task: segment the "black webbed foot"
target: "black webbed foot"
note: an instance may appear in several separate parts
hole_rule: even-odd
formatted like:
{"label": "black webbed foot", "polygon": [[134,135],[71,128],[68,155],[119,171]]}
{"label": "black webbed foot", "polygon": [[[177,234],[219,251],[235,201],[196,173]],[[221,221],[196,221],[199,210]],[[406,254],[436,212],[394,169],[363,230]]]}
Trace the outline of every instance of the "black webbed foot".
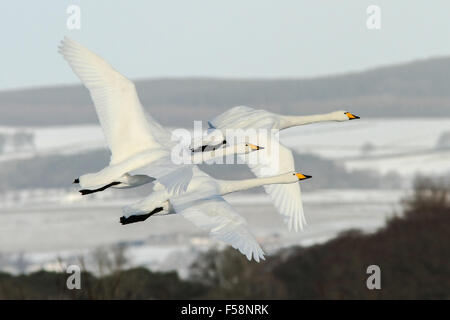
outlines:
{"label": "black webbed foot", "polygon": [[83,189],[78,191],[83,195],[89,194],[97,192],[103,191],[108,188],[113,186],[116,185],[120,184],[122,182],[113,182],[100,188],[91,190],[87,189]]}
{"label": "black webbed foot", "polygon": [[120,223],[123,225],[144,221],[154,214],[163,210],[163,207],[160,207],[156,208],[151,212],[147,214],[141,215],[133,215],[129,217],[125,217],[125,216],[120,217]]}

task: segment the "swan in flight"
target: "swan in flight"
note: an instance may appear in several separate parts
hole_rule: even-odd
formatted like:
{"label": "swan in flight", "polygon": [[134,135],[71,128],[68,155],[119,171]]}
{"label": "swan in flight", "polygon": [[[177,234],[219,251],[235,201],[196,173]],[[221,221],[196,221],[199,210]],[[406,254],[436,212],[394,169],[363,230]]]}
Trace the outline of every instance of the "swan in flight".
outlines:
{"label": "swan in flight", "polygon": [[[176,142],[172,141],[170,136],[161,125],[146,114],[139,100],[135,85],[129,80],[118,72],[104,60],[77,42],[65,37],[59,47],[59,51],[79,78],[89,91],[92,99],[111,154],[110,164],[99,172],[82,175],[73,182],[80,183],[82,195],[105,190],[110,187],[121,188],[133,187],[157,180],[172,192],[180,192],[185,191],[192,176],[192,165],[180,165],[174,164],[171,158],[171,151]],[[258,146],[247,144],[242,148],[230,147],[224,150],[223,155],[248,153],[253,150],[259,150]],[[201,155],[204,161],[213,158],[215,153]],[[144,173],[139,172],[139,168],[146,168]]]}
{"label": "swan in flight", "polygon": [[[231,155],[242,155],[250,153],[250,152],[265,149],[259,146],[248,143],[239,143],[218,149],[213,147],[211,150],[200,153],[192,153],[188,163],[183,165],[187,173],[190,173],[189,165],[205,163],[209,161],[222,158]],[[147,167],[144,166],[132,171],[133,175],[126,173],[114,181],[104,186],[94,189],[83,189],[78,191],[83,195],[103,191],[110,187],[119,189],[132,188],[155,181],[156,179],[148,175],[154,174],[154,170],[147,170]],[[158,162],[156,162],[160,171],[160,180],[165,181],[165,179],[180,179],[179,176],[164,174],[168,171],[174,170],[175,175],[180,173],[171,165],[166,164],[166,168],[163,168],[165,164]],[[180,190],[174,192],[186,191],[185,190],[187,186],[180,186]],[[74,183],[79,183],[79,179],[75,179]],[[187,180],[181,180],[187,182]]]}
{"label": "swan in flight", "polygon": [[[347,111],[337,111],[329,113],[304,116],[287,116],[277,114],[263,110],[259,110],[244,106],[239,106],[230,109],[208,122],[210,127],[207,132],[207,135],[192,142],[191,149],[195,151],[202,150],[206,150],[213,146],[221,146],[226,139],[226,130],[233,129],[262,129],[279,131],[288,128],[317,122],[332,121],[345,121],[359,119],[359,117]],[[299,231],[306,222],[304,215],[301,197],[301,192],[299,184],[273,184],[264,186],[265,191],[269,194],[278,212],[282,215],[290,230]],[[258,154],[259,159],[266,160],[248,163],[250,170],[258,177],[264,177],[283,173],[287,171],[295,171],[294,162],[292,151],[278,141],[277,137],[271,134],[267,138],[267,146],[260,144],[266,149]]]}
{"label": "swan in flight", "polygon": [[137,203],[123,207],[124,216],[119,220],[123,225],[145,220],[152,215],[165,215],[175,213],[180,214],[201,229],[208,231],[210,236],[226,243],[238,250],[249,260],[253,259],[258,262],[264,259],[264,252],[247,228],[246,220],[241,216],[234,209],[222,196],[230,193],[244,190],[264,185],[279,184],[292,184],[312,177],[300,173],[290,172],[276,176],[243,180],[221,180],[213,178],[199,169],[195,166],[193,170],[193,177],[186,191],[179,195],[171,195],[161,184],[157,183],[152,193],[147,197]]}

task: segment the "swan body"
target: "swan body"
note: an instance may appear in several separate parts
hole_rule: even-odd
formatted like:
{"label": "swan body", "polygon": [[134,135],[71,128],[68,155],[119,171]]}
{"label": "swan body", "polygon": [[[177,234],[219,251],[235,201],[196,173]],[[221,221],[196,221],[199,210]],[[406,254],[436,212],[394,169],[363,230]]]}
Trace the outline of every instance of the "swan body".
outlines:
{"label": "swan body", "polygon": [[170,162],[170,155],[168,151],[169,150],[158,149],[154,150],[148,150],[132,156],[125,160],[116,164],[112,164],[95,173],[90,173],[80,176],[79,181],[80,186],[84,189],[94,188],[94,189],[105,185],[114,181],[118,181],[122,183],[130,183],[129,176],[127,173],[161,159],[166,159]]}
{"label": "swan body", "polygon": [[117,180],[119,183],[116,185],[112,186],[112,188],[123,189],[127,188],[131,188],[146,184],[152,182],[156,180],[155,178],[140,174],[132,175],[126,173]]}
{"label": "swan body", "polygon": [[[158,150],[154,152],[144,152],[136,155],[118,164],[109,166],[96,173],[91,173],[80,176],[77,181],[83,189],[80,191],[83,195],[105,190],[104,186],[109,185],[114,188],[130,188],[139,186],[157,180],[151,176],[157,175],[156,170],[160,170],[164,163],[159,159],[167,159],[169,155],[167,150]],[[258,146],[246,143],[229,146],[216,150],[200,153],[191,153],[190,160],[192,164],[199,164],[234,154],[241,155],[262,149]],[[179,165],[177,170],[176,166],[165,164],[170,169],[167,171],[173,171],[181,181],[185,181],[190,178],[190,172],[191,168],[188,163],[187,165]],[[188,176],[184,179],[180,179],[181,171]],[[150,163],[154,163],[154,168],[149,168],[145,166]],[[165,174],[161,174],[160,180],[167,178]],[[128,172],[135,172],[131,176]],[[138,173],[146,173],[144,174],[136,174]],[[168,183],[166,186],[172,184]]]}
{"label": "swan body", "polygon": [[137,203],[124,207],[121,221],[124,225],[131,219],[137,221],[144,220],[135,217],[142,216],[148,217],[153,211],[155,215],[163,215],[177,213],[181,215],[203,230],[209,231],[210,236],[231,245],[245,255],[249,260],[253,259],[258,262],[264,258],[264,253],[257,242],[248,230],[246,220],[237,213],[231,205],[221,196],[234,192],[269,184],[291,184],[311,177],[299,173],[291,172],[272,177],[232,181],[215,179],[194,166],[192,179],[185,193],[178,195],[170,195],[165,188],[157,184],[153,193]]}
{"label": "swan body", "polygon": [[[209,145],[215,145],[219,142],[226,139],[226,130],[231,129],[258,129],[275,130],[275,132],[295,126],[327,121],[346,121],[360,118],[343,110],[329,113],[305,116],[291,116],[281,115],[263,110],[259,110],[244,106],[239,106],[230,109],[208,122],[210,127],[207,135],[203,138],[203,142],[197,140],[193,141],[193,148],[197,148]],[[264,186],[265,191],[269,194],[274,204],[278,211],[283,217],[290,230],[299,231],[306,222],[304,215],[301,197],[301,192],[299,184],[271,184]],[[266,149],[258,154],[259,159],[266,160],[255,163],[248,163],[250,170],[258,177],[264,177],[281,174],[287,171],[295,171],[294,158],[291,150],[278,141],[277,136],[269,132],[267,139],[267,145],[262,146]],[[258,138],[250,135],[248,138],[249,142],[261,144],[262,143],[251,140]]]}

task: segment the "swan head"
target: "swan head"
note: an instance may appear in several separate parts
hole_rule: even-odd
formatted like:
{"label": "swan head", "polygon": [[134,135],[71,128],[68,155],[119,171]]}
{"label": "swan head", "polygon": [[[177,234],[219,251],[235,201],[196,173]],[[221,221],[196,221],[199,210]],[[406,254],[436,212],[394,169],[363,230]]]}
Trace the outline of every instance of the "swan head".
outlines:
{"label": "swan head", "polygon": [[339,110],[331,113],[332,119],[336,121],[346,121],[351,120],[360,119],[360,117],[356,115],[349,112],[343,110]]}
{"label": "swan head", "polygon": [[239,154],[248,154],[248,153],[264,149],[264,147],[263,147],[249,143],[239,143],[229,147],[228,148],[232,149],[232,153]]}
{"label": "swan head", "polygon": [[296,178],[300,181],[301,180],[305,180],[313,177],[309,175],[305,175],[301,173],[294,173],[295,177]]}
{"label": "swan head", "polygon": [[245,150],[249,152],[260,150],[264,149],[264,147],[263,147],[249,143],[245,143]]}
{"label": "swan head", "polygon": [[312,178],[312,176],[296,172],[289,172],[287,173],[282,175],[284,180],[287,182],[285,183],[292,183]]}

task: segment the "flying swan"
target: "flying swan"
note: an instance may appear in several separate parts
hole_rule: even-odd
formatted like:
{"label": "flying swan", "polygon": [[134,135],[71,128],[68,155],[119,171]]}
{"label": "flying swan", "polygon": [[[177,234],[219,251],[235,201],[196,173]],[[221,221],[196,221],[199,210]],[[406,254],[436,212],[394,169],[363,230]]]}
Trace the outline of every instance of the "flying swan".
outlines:
{"label": "flying swan", "polygon": [[208,232],[211,237],[226,243],[238,250],[249,260],[253,259],[258,262],[264,259],[264,253],[252,234],[247,229],[247,223],[222,196],[228,194],[264,185],[277,184],[292,184],[312,177],[299,173],[291,172],[271,177],[242,180],[224,180],[214,179],[194,165],[193,172],[193,177],[186,191],[179,195],[171,195],[161,184],[156,183],[153,191],[149,196],[138,202],[127,206],[122,209],[124,214],[119,221],[123,224],[127,224],[144,220],[153,215],[180,214],[198,227]]}
{"label": "flying swan", "polygon": [[[202,150],[207,150],[209,147],[222,145],[225,140],[226,143],[226,130],[231,129],[263,129],[279,131],[292,127],[318,122],[331,121],[345,121],[359,119],[359,117],[349,112],[343,111],[337,111],[329,113],[304,116],[287,116],[277,114],[263,110],[259,110],[244,106],[237,106],[226,111],[208,122],[210,127],[207,135],[198,140],[193,140],[191,146],[193,151]],[[282,215],[290,230],[299,231],[306,222],[304,215],[301,197],[301,192],[299,184],[273,184],[264,186],[265,191],[269,194],[278,212]],[[248,163],[249,168],[258,177],[263,177],[280,174],[289,171],[295,171],[292,151],[278,141],[277,137],[270,135],[267,138],[267,145],[257,143],[266,149],[258,153],[258,157],[259,161]]]}

